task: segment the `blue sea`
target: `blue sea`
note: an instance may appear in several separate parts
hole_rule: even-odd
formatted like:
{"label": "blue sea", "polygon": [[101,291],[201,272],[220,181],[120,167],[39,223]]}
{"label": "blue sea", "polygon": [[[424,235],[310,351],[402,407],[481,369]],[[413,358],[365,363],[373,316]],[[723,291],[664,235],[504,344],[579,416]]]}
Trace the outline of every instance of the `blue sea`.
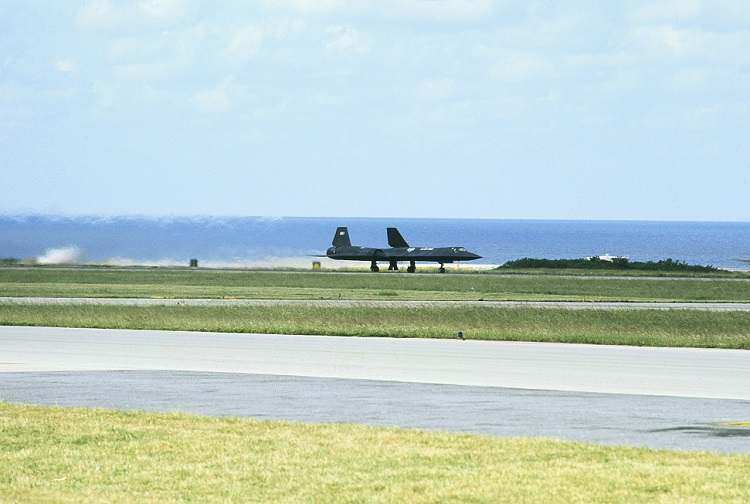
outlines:
{"label": "blue sea", "polygon": [[710,222],[580,221],[449,219],[322,218],[205,217],[173,218],[107,217],[108,218],[34,216],[0,216],[0,257],[37,258],[47,263],[66,262],[124,264],[186,264],[190,258],[197,258],[205,266],[309,265],[312,255],[325,253],[337,226],[348,225],[353,244],[386,247],[386,226],[397,226],[409,243],[418,246],[462,246],[483,256],[477,263],[496,264],[522,257],[553,258],[573,258],[606,254],[627,256],[632,260],[656,260],[670,257],[690,263],[745,270],[748,265],[737,260],[750,258],[750,223]]}

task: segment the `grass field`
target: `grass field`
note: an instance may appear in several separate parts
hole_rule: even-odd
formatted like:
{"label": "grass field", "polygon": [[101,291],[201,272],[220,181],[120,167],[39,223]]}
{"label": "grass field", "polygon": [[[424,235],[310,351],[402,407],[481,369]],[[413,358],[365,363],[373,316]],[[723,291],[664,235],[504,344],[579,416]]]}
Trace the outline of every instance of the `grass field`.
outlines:
{"label": "grass field", "polygon": [[750,349],[750,312],[719,312],[684,310],[576,310],[529,308],[506,308],[474,306],[405,308],[294,306],[234,306],[228,307],[72,305],[34,305],[0,304],[0,325],[23,325],[110,328],[190,330],[199,331],[406,337],[451,338],[461,329],[468,339],[638,345],[645,346],[706,347]]}
{"label": "grass field", "polygon": [[502,275],[490,273],[432,275],[289,272],[276,271],[206,270],[171,269],[167,268],[119,270],[95,268],[59,269],[39,268],[0,268],[0,296],[105,297],[224,298],[273,299],[380,299],[429,300],[529,300],[612,301],[724,301],[735,302],[750,301],[750,281],[719,278],[621,278],[545,275]]}
{"label": "grass field", "polygon": [[155,414],[24,406],[0,403],[0,500],[8,502],[390,502],[657,502],[750,502],[750,457],[627,448],[615,448],[541,439],[512,439],[347,425],[315,425],[169,414]]}

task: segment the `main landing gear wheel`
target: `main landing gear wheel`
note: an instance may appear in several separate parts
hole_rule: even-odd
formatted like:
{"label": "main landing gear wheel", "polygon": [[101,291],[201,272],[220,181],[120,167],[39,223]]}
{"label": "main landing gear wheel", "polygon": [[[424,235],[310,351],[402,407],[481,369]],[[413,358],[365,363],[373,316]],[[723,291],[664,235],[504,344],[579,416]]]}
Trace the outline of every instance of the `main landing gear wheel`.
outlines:
{"label": "main landing gear wheel", "polygon": [[373,272],[379,272],[379,267],[378,267],[376,262],[374,261],[371,262],[370,271]]}
{"label": "main landing gear wheel", "polygon": [[398,271],[398,265],[396,261],[390,261],[388,269],[390,271]]}
{"label": "main landing gear wheel", "polygon": [[408,273],[412,273],[416,272],[416,266],[414,261],[411,261],[409,266],[407,267],[407,271]]}
{"label": "main landing gear wheel", "polygon": [[439,273],[445,273],[446,271],[446,270],[443,264],[440,264],[439,271],[438,269]]}

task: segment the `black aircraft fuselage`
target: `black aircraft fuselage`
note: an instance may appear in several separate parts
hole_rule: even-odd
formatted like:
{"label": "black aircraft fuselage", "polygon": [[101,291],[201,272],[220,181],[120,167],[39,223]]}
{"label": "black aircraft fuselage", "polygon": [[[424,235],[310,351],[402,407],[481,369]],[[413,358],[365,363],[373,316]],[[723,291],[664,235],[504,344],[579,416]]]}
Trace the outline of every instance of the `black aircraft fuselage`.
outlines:
{"label": "black aircraft fuselage", "polygon": [[396,228],[387,228],[389,248],[376,248],[351,245],[347,227],[338,227],[331,246],[326,253],[327,258],[338,260],[355,260],[371,262],[371,271],[375,272],[379,271],[377,261],[389,261],[389,270],[398,270],[398,262],[409,262],[408,272],[416,272],[416,261],[436,262],[440,264],[440,273],[445,272],[444,263],[475,260],[482,257],[459,247],[411,247],[404,239]]}

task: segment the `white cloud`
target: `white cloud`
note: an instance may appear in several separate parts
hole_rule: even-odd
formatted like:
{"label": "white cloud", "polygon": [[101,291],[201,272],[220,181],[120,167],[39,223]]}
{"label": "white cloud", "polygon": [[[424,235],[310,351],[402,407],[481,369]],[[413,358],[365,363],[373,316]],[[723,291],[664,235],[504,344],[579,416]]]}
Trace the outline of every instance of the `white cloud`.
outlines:
{"label": "white cloud", "polygon": [[291,18],[289,19],[280,19],[265,23],[263,26],[264,32],[270,37],[279,40],[284,39],[293,34],[300,32],[304,27],[303,21],[297,18]]}
{"label": "white cloud", "polygon": [[676,28],[670,25],[655,26],[635,28],[630,34],[629,44],[635,49],[640,51],[644,54],[659,58],[671,57],[690,62],[702,61],[712,65],[722,64],[729,68],[750,64],[750,53],[747,49],[750,45],[750,30],[738,31],[713,31],[696,28]]}
{"label": "white cloud", "polygon": [[345,55],[354,55],[367,53],[369,49],[369,44],[363,35],[351,26],[341,25],[331,25],[326,28],[328,39],[326,43],[326,49],[330,52]]}
{"label": "white cloud", "polygon": [[139,0],[137,4],[137,8],[140,13],[149,18],[161,21],[167,21],[175,19],[182,16],[185,11],[185,7],[184,0]]}
{"label": "white cloud", "polygon": [[710,105],[700,105],[688,107],[681,111],[682,120],[680,122],[684,127],[696,130],[714,130],[720,123],[724,112],[719,105],[712,104]]}
{"label": "white cloud", "polygon": [[525,52],[514,52],[506,55],[493,65],[489,73],[493,78],[504,81],[513,82],[521,81],[549,73],[550,67],[546,60],[537,54]]}
{"label": "white cloud", "polygon": [[205,112],[217,113],[229,111],[232,106],[231,100],[229,94],[229,89],[232,82],[232,78],[227,78],[216,86],[212,88],[196,92],[193,97],[195,103],[199,109]]}
{"label": "white cloud", "polygon": [[142,51],[145,44],[144,38],[132,37],[121,37],[113,40],[110,44],[109,51],[109,55],[112,60],[118,61],[131,59]]}
{"label": "white cloud", "polygon": [[350,2],[343,0],[262,0],[261,2],[266,8],[275,10],[279,9],[290,10],[304,14],[327,13],[337,11],[344,8],[355,6],[363,2],[355,0]]}
{"label": "white cloud", "polygon": [[77,21],[79,25],[89,28],[107,28],[115,24],[121,16],[120,10],[109,0],[91,0],[80,9],[77,17]]}
{"label": "white cloud", "polygon": [[54,62],[54,67],[59,71],[65,73],[70,73],[74,72],[77,68],[75,62],[69,59],[61,59]]}
{"label": "white cloud", "polygon": [[17,85],[7,84],[0,84],[0,104],[10,104],[19,101],[22,95],[21,89]]}
{"label": "white cloud", "polygon": [[199,58],[207,56],[214,57],[226,40],[225,30],[211,28],[201,23],[183,28],[175,27],[169,30],[149,30],[138,35],[116,36],[111,38],[107,50],[107,60],[118,67],[116,75],[122,77],[138,73],[136,66],[161,65],[165,70],[159,73],[157,68],[147,73],[164,75],[179,70],[189,71]]}
{"label": "white cloud", "polygon": [[455,84],[453,80],[445,78],[438,78],[436,79],[426,79],[419,84],[417,91],[418,97],[431,100],[441,100],[449,98],[454,94]]}
{"label": "white cloud", "polygon": [[703,0],[659,0],[661,1],[651,2],[643,6],[638,10],[636,15],[637,19],[644,21],[668,22],[685,21],[694,19],[700,15],[703,7]]}
{"label": "white cloud", "polygon": [[495,4],[495,0],[348,0],[263,0],[262,4],[269,10],[285,10],[307,15],[312,14],[358,13],[370,15],[380,15],[390,17],[407,17],[445,20],[448,21],[460,19],[478,18],[490,13]]}
{"label": "white cloud", "polygon": [[473,19],[480,18],[490,13],[495,4],[493,0],[394,0],[390,2],[382,2],[388,5],[389,11],[404,15],[409,15],[421,18],[429,18],[439,20]]}
{"label": "white cloud", "polygon": [[138,81],[147,81],[167,78],[173,70],[173,66],[166,63],[157,62],[155,63],[134,63],[118,64],[113,66],[114,75],[119,79],[124,79]]}
{"label": "white cloud", "polygon": [[263,42],[265,35],[263,28],[256,25],[250,25],[235,30],[231,37],[230,43],[226,48],[224,52],[231,60],[236,61],[243,62],[253,58],[258,52]]}
{"label": "white cloud", "polygon": [[116,3],[111,0],[89,0],[79,11],[76,20],[80,27],[98,29],[108,29],[118,25],[139,25],[145,21],[158,22],[162,23],[176,20],[185,14],[185,5],[184,0],[142,0]]}
{"label": "white cloud", "polygon": [[697,33],[691,30],[675,28],[669,25],[665,25],[655,27],[639,28],[634,31],[633,36],[637,45],[653,52],[675,56],[684,56],[701,49],[701,42]]}
{"label": "white cloud", "polygon": [[695,91],[696,90],[700,90],[705,86],[709,79],[709,73],[706,68],[696,67],[679,68],[672,75],[671,79],[674,86],[679,89]]}
{"label": "white cloud", "polygon": [[184,30],[176,34],[172,39],[175,58],[178,64],[187,65],[192,64],[196,57],[207,49],[210,43],[209,38],[213,36],[212,30],[204,24],[200,23]]}
{"label": "white cloud", "polygon": [[255,57],[261,48],[267,40],[282,40],[295,33],[303,29],[304,25],[301,20],[293,19],[284,19],[263,23],[265,24],[253,24],[235,28],[231,33],[230,41],[224,50],[225,55],[231,60],[237,62],[245,62]]}

